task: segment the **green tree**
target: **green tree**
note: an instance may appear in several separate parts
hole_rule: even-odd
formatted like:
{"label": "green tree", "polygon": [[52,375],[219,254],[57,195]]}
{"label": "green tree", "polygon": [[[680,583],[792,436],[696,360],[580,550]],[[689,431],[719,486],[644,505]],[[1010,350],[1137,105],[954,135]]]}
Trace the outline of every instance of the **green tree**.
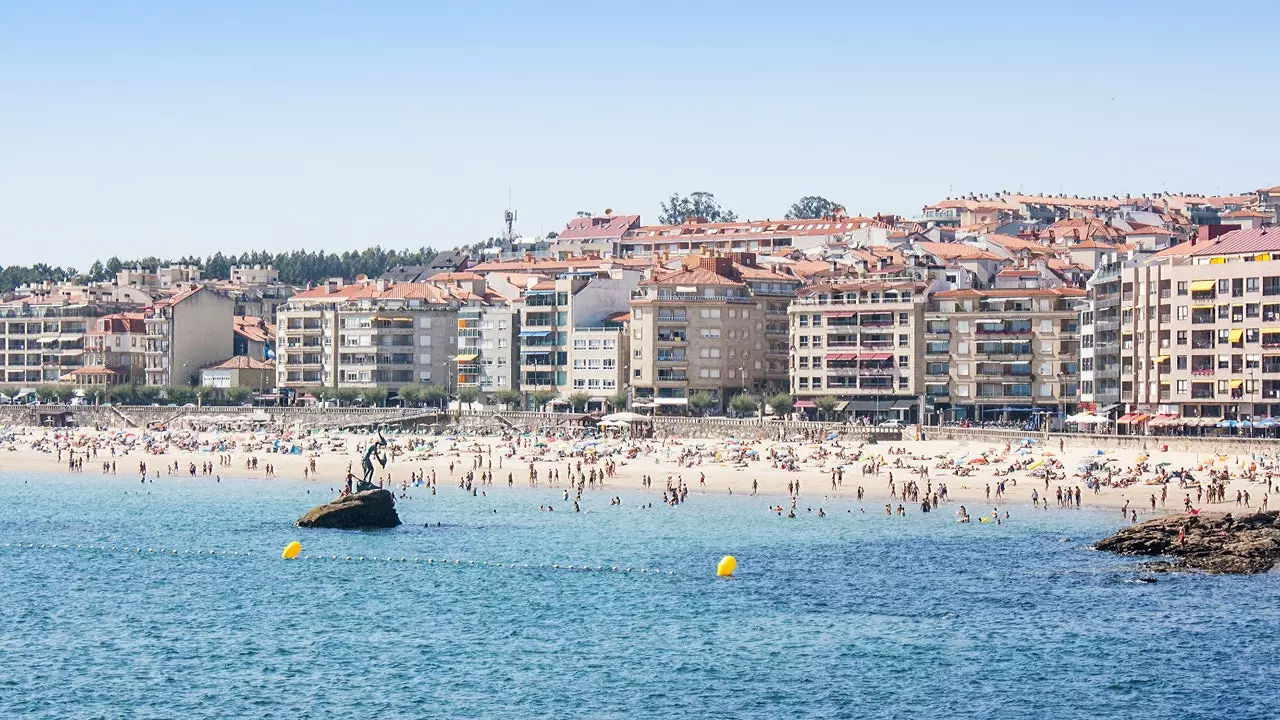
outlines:
{"label": "green tree", "polygon": [[404,407],[415,407],[421,404],[423,392],[421,386],[410,384],[399,388],[397,395]]}
{"label": "green tree", "polygon": [[461,404],[470,404],[476,402],[479,398],[480,394],[478,389],[474,387],[460,387],[457,392],[457,398]]}
{"label": "green tree", "polygon": [[547,404],[557,397],[557,392],[550,390],[536,390],[530,394],[530,400],[535,410],[544,410]]}
{"label": "green tree", "polygon": [[425,385],[423,389],[422,399],[427,405],[442,409],[447,402],[449,395],[445,389],[437,385]]}
{"label": "green tree", "polygon": [[693,218],[700,218],[712,222],[732,222],[736,220],[736,214],[720,206],[713,193],[698,191],[684,197],[674,192],[669,199],[661,203],[660,223],[671,225],[679,224]]}
{"label": "green tree", "polygon": [[755,412],[757,408],[756,400],[746,393],[741,393],[733,396],[730,400],[729,405],[730,411],[740,416],[745,416]]}
{"label": "green tree", "polygon": [[605,401],[608,407],[611,411],[616,412],[626,409],[628,404],[628,395],[624,392],[620,392],[608,397]]}
{"label": "green tree", "polygon": [[509,408],[519,403],[521,399],[521,394],[518,390],[512,389],[504,389],[494,392],[493,396],[496,401]]}
{"label": "green tree", "polygon": [[362,403],[365,407],[385,407],[387,403],[388,393],[388,389],[384,387],[374,387],[361,390]]}
{"label": "green tree", "polygon": [[361,390],[355,388],[346,387],[334,389],[329,396],[334,400],[338,402],[340,406],[350,406],[356,403],[356,399],[361,396]]}
{"label": "green tree", "polygon": [[140,385],[133,388],[132,394],[135,404],[148,405],[154,403],[158,400],[160,394],[161,388],[154,386]]}
{"label": "green tree", "polygon": [[71,385],[60,385],[54,386],[52,390],[53,398],[62,403],[66,403],[70,398],[74,396],[75,391],[75,387]]}
{"label": "green tree", "polygon": [[840,402],[833,396],[825,395],[819,397],[814,400],[814,405],[821,412],[823,419],[829,419],[832,414]]}
{"label": "green tree", "polygon": [[243,387],[228,388],[225,392],[225,397],[230,404],[237,405],[241,405],[252,396],[252,389]]}
{"label": "green tree", "polygon": [[709,408],[716,402],[711,394],[705,391],[698,391],[689,396],[687,400],[687,406],[698,416],[702,416],[708,408]]}
{"label": "green tree", "polygon": [[785,216],[787,220],[810,219],[821,219],[833,217],[837,210],[843,210],[843,206],[820,196],[805,196],[791,206]]}
{"label": "green tree", "polygon": [[171,403],[181,405],[194,401],[194,392],[191,388],[179,386],[175,386],[166,389],[166,399]]}
{"label": "green tree", "polygon": [[768,399],[768,404],[772,406],[775,414],[781,416],[791,413],[794,407],[794,401],[791,395],[784,393],[778,393]]}
{"label": "green tree", "polygon": [[569,393],[564,397],[565,401],[569,403],[570,410],[576,412],[580,410],[584,410],[591,399],[591,397],[588,393],[579,391]]}

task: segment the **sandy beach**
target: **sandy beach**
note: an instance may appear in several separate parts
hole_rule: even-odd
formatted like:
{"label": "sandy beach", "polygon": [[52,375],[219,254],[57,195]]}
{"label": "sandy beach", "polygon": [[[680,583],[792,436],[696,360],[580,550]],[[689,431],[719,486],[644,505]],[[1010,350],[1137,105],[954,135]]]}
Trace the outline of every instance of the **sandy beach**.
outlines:
{"label": "sandy beach", "polygon": [[[469,471],[493,474],[493,486],[530,489],[530,462],[539,475],[538,487],[548,487],[548,477],[560,473],[556,488],[569,487],[568,472],[602,472],[606,460],[615,471],[601,486],[587,486],[583,502],[605,502],[617,491],[647,492],[660,502],[667,487],[684,485],[692,500],[701,494],[751,494],[754,485],[764,507],[787,505],[798,484],[797,507],[815,510],[831,500],[857,500],[859,486],[869,512],[901,504],[908,513],[918,512],[925,497],[940,495],[938,512],[953,513],[963,504],[972,515],[989,515],[992,510],[1073,505],[1059,500],[1059,491],[1072,499],[1078,487],[1081,507],[1129,508],[1138,518],[1183,511],[1188,497],[1193,508],[1235,507],[1238,494],[1256,508],[1270,501],[1277,456],[1220,455],[1162,448],[1154,437],[1149,450],[1096,450],[1082,442],[1034,441],[1018,443],[939,440],[883,442],[745,442],[692,438],[642,440],[569,438],[537,433],[523,436],[454,437],[411,434],[387,435],[386,466],[375,465],[375,479],[399,492],[419,473],[444,488],[458,485]],[[0,442],[0,471],[70,472],[71,457],[82,459],[86,483],[114,460],[115,474],[137,477],[145,461],[149,475],[190,477],[190,467],[213,463],[211,474],[225,478],[289,478],[314,482],[328,491],[342,486],[349,470],[361,475],[362,451],[376,435],[329,432],[299,435],[227,430],[110,430],[10,428]],[[1224,501],[1215,504],[1196,490],[1208,486],[1212,469],[1225,484]],[[1192,482],[1184,489],[1177,475],[1164,482],[1164,474],[1188,471]]]}

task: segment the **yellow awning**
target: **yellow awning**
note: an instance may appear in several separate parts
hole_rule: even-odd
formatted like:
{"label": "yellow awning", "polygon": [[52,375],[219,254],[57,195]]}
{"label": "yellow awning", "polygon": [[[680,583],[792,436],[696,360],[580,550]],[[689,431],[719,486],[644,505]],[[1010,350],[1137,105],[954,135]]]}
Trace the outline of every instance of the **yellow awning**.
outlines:
{"label": "yellow awning", "polygon": [[1197,281],[1192,281],[1189,288],[1194,292],[1213,291],[1217,282],[1213,280],[1199,280]]}
{"label": "yellow awning", "polygon": [[1206,305],[1193,305],[1191,309],[1199,310],[1208,309],[1212,310],[1215,306],[1211,304]]}
{"label": "yellow awning", "polygon": [[1271,334],[1280,333],[1280,328],[1269,328],[1261,330],[1262,334]]}
{"label": "yellow awning", "polygon": [[1229,341],[1232,343],[1240,342],[1242,340],[1244,331],[1243,329],[1231,329],[1229,335]]}
{"label": "yellow awning", "polygon": [[474,362],[479,356],[478,354],[462,354],[455,357],[457,363],[461,364]]}
{"label": "yellow awning", "polygon": [[1166,355],[1161,355],[1156,358],[1155,361],[1158,364],[1166,362],[1170,360],[1170,355],[1164,354]]}
{"label": "yellow awning", "polygon": [[1243,383],[1243,380],[1233,380],[1230,383],[1230,388],[1235,389],[1242,387]]}

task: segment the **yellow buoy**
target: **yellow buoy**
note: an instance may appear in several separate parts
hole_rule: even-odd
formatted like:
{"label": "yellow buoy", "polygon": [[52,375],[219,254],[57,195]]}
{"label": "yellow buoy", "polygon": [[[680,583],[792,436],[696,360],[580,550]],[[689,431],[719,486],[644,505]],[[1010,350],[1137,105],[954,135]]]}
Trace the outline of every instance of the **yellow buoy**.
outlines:
{"label": "yellow buoy", "polygon": [[735,556],[727,555],[720,560],[717,566],[717,575],[721,577],[731,577],[735,570],[737,564]]}
{"label": "yellow buoy", "polygon": [[282,559],[295,559],[301,551],[302,547],[299,541],[290,541],[284,548],[281,555]]}

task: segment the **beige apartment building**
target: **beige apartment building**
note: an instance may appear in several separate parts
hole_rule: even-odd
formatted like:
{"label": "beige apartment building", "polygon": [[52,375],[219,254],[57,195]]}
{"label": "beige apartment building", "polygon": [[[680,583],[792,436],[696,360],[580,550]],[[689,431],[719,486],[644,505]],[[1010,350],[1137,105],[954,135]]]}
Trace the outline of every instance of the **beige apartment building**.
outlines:
{"label": "beige apartment building", "polygon": [[519,314],[520,388],[527,400],[535,392],[551,392],[561,397],[575,393],[586,393],[591,397],[588,408],[603,409],[611,398],[624,390],[626,378],[629,343],[624,331],[628,303],[640,280],[639,271],[622,268],[605,269],[573,270],[559,274],[555,279],[539,281],[523,291]]}
{"label": "beige apartment building", "polygon": [[234,301],[225,295],[202,286],[197,286],[156,303],[144,311],[145,340],[144,355],[144,374],[147,385],[162,387],[199,385],[202,368],[226,359],[234,353],[233,324]]}
{"label": "beige apartment building", "polygon": [[92,320],[86,336],[84,366],[70,373],[70,379],[80,386],[104,387],[116,385],[145,384],[146,332],[145,314],[139,312],[108,314]]}
{"label": "beige apartment building", "polygon": [[1209,243],[1178,245],[1153,255],[1141,263],[1124,266],[1120,272],[1120,399],[1126,413],[1120,418],[1121,432],[1142,433],[1149,428],[1214,425],[1224,421],[1255,420],[1280,415],[1280,229],[1259,228],[1228,233]]}
{"label": "beige apartment building", "polygon": [[895,419],[907,422],[918,422],[924,388],[921,355],[923,340],[923,316],[929,285],[912,278],[903,279],[846,281],[804,288],[789,308],[791,393],[796,397],[796,408],[811,416],[816,414],[815,400],[828,395],[838,401],[834,409],[836,416],[874,422]]}
{"label": "beige apartment building", "polygon": [[25,385],[56,382],[84,366],[85,342],[88,326],[105,310],[99,306],[62,300],[21,298],[0,304],[0,363],[4,383]]}
{"label": "beige apartment building", "polygon": [[1037,416],[1057,416],[1074,412],[1078,404],[1079,306],[1087,292],[1076,287],[1045,288],[961,289],[938,291],[931,296],[924,319],[925,396],[938,415],[929,421],[1025,421]]}
{"label": "beige apartment building", "polygon": [[483,301],[468,291],[422,283],[394,283],[382,280],[348,284],[338,278],[294,296],[278,311],[276,379],[279,388],[327,387],[332,388],[398,387],[409,384],[435,384],[453,391],[456,387],[457,354],[459,307]]}
{"label": "beige apartment building", "polygon": [[788,342],[787,309],[801,281],[794,276],[758,264],[754,253],[736,253],[731,256],[689,255],[677,271],[658,271],[655,277],[642,282],[631,305],[631,385],[634,404],[654,405],[660,410],[682,412],[692,394],[706,391],[722,410],[731,396],[746,391],[756,396],[785,391],[788,385]]}

